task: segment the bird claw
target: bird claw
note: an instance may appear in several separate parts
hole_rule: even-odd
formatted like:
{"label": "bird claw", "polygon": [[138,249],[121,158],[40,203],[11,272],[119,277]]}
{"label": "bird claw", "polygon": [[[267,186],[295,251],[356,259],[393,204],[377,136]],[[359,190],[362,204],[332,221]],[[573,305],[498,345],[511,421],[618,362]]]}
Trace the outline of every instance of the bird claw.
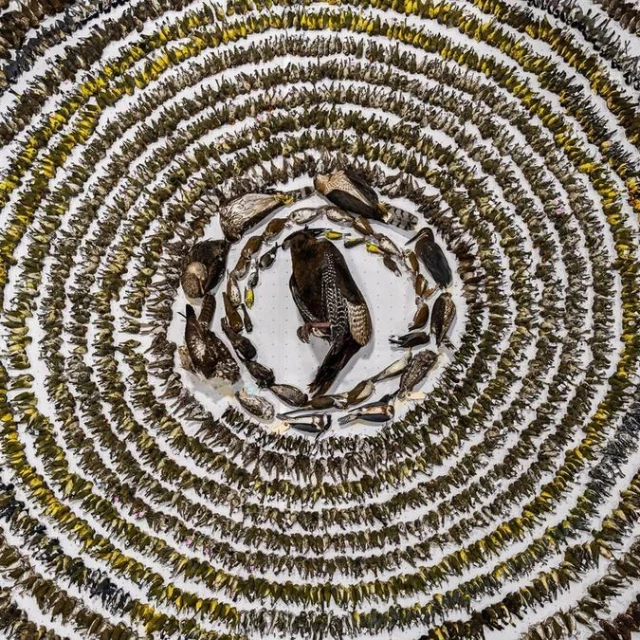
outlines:
{"label": "bird claw", "polygon": [[309,343],[310,339],[310,327],[307,323],[298,328],[297,333],[298,337],[301,341],[305,343]]}

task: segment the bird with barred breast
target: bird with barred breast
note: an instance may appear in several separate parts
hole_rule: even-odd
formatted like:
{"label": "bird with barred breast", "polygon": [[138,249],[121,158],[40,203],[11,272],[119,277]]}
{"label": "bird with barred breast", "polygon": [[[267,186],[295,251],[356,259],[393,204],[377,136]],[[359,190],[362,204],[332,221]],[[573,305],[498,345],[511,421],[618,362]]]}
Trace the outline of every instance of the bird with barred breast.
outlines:
{"label": "bird with barred breast", "polygon": [[403,229],[413,229],[417,223],[417,217],[409,212],[381,203],[375,190],[353,169],[337,170],[328,175],[318,174],[314,180],[314,188],[332,203],[343,210],[353,214],[393,225]]}
{"label": "bird with barred breast", "polygon": [[295,303],[301,314],[305,324],[297,330],[300,340],[308,341],[310,333],[330,342],[331,346],[309,387],[310,392],[315,395],[325,394],[340,372],[358,351],[369,342],[372,334],[372,325],[369,310],[364,298],[353,278],[341,253],[332,243],[317,237],[322,230],[305,229],[291,234],[285,241],[282,247],[291,249],[292,263],[292,274],[289,285]]}

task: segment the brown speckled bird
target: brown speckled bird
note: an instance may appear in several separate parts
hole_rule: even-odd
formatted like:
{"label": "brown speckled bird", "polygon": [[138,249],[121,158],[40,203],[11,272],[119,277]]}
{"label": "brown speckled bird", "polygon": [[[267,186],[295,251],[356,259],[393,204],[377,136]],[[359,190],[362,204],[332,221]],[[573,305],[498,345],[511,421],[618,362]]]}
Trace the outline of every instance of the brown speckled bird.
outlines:
{"label": "brown speckled bird", "polygon": [[372,330],[371,318],[366,302],[354,280],[341,253],[331,242],[317,239],[318,230],[303,230],[294,233],[287,238],[283,246],[291,249],[293,272],[290,281],[290,291],[305,323],[297,332],[301,340],[308,341],[310,332],[317,336],[330,341],[331,347],[309,388],[314,395],[322,395],[327,391],[339,373],[358,350],[370,341]]}
{"label": "brown speckled bird", "polygon": [[295,200],[291,194],[283,193],[250,193],[233,200],[220,208],[220,224],[225,237],[232,242],[236,242],[241,239],[245,232],[252,227],[258,224],[279,207],[291,204]]}
{"label": "brown speckled bird", "polygon": [[208,240],[196,243],[184,260],[181,282],[185,294],[192,298],[200,298],[217,285],[224,273],[229,247],[229,243],[225,240]]}
{"label": "brown speckled bird", "polygon": [[194,369],[207,379],[214,378],[219,378],[232,383],[236,382],[240,377],[239,367],[226,346],[202,321],[198,319],[192,306],[187,303],[186,308],[186,315],[187,321],[185,331],[185,340],[187,351]]}
{"label": "brown speckled bird", "polygon": [[314,186],[317,191],[338,207],[350,213],[394,225],[404,229],[411,229],[415,227],[418,219],[413,214],[396,208],[387,206],[379,202],[378,195],[357,172],[349,169],[335,171],[328,175],[319,174],[315,177]]}

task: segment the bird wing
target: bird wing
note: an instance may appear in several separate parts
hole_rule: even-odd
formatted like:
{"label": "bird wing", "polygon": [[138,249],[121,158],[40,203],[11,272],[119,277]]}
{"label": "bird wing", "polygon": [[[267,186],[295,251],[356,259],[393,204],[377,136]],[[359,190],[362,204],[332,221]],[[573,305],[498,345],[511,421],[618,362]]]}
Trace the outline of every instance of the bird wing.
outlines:
{"label": "bird wing", "polygon": [[[362,346],[368,343],[371,336],[371,319],[367,305],[347,266],[345,259],[334,245],[327,243],[323,268],[323,298],[327,307],[327,313],[333,331],[333,325],[348,326],[349,331],[358,344]],[[335,339],[332,332],[332,341]]]}
{"label": "bird wing", "polygon": [[371,205],[374,206],[378,203],[378,196],[374,189],[367,183],[361,174],[352,168],[344,169],[344,172],[347,177],[362,194]]}
{"label": "bird wing", "polygon": [[315,317],[308,307],[301,295],[298,288],[294,275],[292,275],[289,281],[289,286],[293,299],[303,319],[306,323],[317,322],[320,320]]}
{"label": "bird wing", "polygon": [[197,319],[193,308],[187,304],[187,322],[185,332],[185,340],[188,351],[196,368],[200,368],[206,357],[207,348],[204,329],[202,325]]}
{"label": "bird wing", "polygon": [[452,279],[452,274],[447,260],[441,248],[435,243],[430,243],[426,245],[421,253],[421,257],[429,272],[438,285],[443,286],[449,286]]}

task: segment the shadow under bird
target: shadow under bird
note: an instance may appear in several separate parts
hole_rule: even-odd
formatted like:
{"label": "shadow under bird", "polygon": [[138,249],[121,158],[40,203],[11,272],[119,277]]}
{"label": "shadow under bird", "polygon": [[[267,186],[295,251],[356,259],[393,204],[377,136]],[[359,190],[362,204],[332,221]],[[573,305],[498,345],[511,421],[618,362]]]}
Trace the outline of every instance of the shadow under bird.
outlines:
{"label": "shadow under bird", "polygon": [[315,395],[325,394],[337,376],[359,349],[369,342],[372,332],[371,318],[366,302],[353,278],[341,253],[331,242],[316,239],[317,230],[304,229],[288,236],[283,246],[291,249],[292,263],[292,274],[289,285],[294,301],[300,312],[305,323],[297,332],[301,340],[308,341],[310,332],[317,336],[330,341],[331,346],[309,387],[310,392]]}
{"label": "shadow under bird", "polygon": [[415,253],[422,262],[437,285],[443,288],[450,286],[452,279],[452,273],[450,267],[442,249],[435,241],[433,232],[430,228],[426,227],[419,231],[419,233],[408,241],[407,244],[416,241],[415,249]]}
{"label": "shadow under bird", "polygon": [[220,208],[220,224],[225,237],[232,242],[238,242],[247,230],[257,225],[275,210],[283,206],[292,204],[294,200],[292,195],[285,193],[250,193],[233,200]]}
{"label": "shadow under bird", "polygon": [[209,330],[208,325],[198,319],[192,306],[187,303],[186,308],[186,315],[187,321],[185,331],[185,342],[188,354],[195,371],[201,373],[206,379],[217,378],[233,383],[241,377],[239,367],[226,346],[213,332]]}
{"label": "shadow under bird", "polygon": [[217,285],[224,273],[230,244],[225,240],[206,240],[195,244],[189,252],[183,263],[183,269],[181,277],[181,283],[186,296],[193,298],[200,298]]}
{"label": "shadow under bird", "polygon": [[404,229],[413,229],[417,222],[417,217],[412,214],[393,207],[389,207],[380,202],[377,193],[365,180],[362,176],[352,169],[337,170],[328,175],[318,174],[314,180],[314,188],[333,204],[350,213],[397,226]]}

